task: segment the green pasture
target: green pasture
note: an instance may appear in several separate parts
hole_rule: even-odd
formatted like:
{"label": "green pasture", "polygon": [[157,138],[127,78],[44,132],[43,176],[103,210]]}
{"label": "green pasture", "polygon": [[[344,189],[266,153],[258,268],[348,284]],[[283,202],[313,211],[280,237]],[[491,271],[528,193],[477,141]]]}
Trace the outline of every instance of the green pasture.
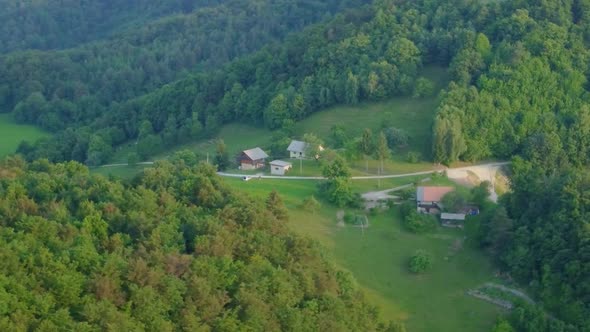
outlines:
{"label": "green pasture", "polygon": [[35,126],[18,124],[14,120],[11,114],[0,114],[0,158],[15,152],[19,144],[23,141],[33,142],[38,139],[49,136],[49,133],[46,132]]}
{"label": "green pasture", "polygon": [[[369,228],[364,230],[351,226],[338,227],[336,219],[336,208],[323,201],[321,210],[315,213],[302,211],[300,207],[302,200],[311,195],[317,196],[317,181],[305,180],[273,180],[267,179],[244,181],[237,179],[226,179],[230,185],[248,194],[263,198],[273,189],[279,192],[290,212],[290,225],[296,232],[313,237],[324,245],[339,266],[352,272],[370,300],[379,307],[384,319],[400,319],[406,322],[408,330],[413,332],[448,331],[489,331],[501,309],[495,306],[466,295],[466,291],[493,279],[493,269],[487,258],[469,243],[469,231],[439,228],[432,234],[418,235],[404,231],[397,209],[383,212],[375,216],[369,216]],[[414,275],[407,270],[407,261],[416,249],[424,249],[433,254],[435,260],[432,270],[423,275]],[[419,181],[426,176],[382,180],[381,190]],[[362,192],[373,189],[376,185],[376,180],[353,181],[355,191]],[[452,185],[450,181],[442,177],[436,177],[425,184]]]}

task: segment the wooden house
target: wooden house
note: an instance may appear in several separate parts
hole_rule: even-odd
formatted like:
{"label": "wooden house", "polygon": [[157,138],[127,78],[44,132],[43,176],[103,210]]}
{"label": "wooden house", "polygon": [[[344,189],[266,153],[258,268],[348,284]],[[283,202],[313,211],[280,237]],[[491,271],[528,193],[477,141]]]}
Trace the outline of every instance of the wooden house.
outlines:
{"label": "wooden house", "polygon": [[268,156],[261,148],[257,147],[252,149],[242,151],[238,158],[238,162],[240,165],[240,169],[245,170],[250,170],[262,168],[265,166],[265,161]]}

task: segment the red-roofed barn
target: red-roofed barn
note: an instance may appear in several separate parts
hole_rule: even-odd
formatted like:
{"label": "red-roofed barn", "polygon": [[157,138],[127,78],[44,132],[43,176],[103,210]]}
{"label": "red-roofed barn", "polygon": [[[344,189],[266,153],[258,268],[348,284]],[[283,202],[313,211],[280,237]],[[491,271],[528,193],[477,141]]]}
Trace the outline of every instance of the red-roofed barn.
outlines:
{"label": "red-roofed barn", "polygon": [[454,187],[436,186],[423,186],[421,187],[417,187],[417,193],[416,197],[417,201],[417,207],[419,212],[424,212],[429,213],[436,212],[440,210],[440,203],[443,197],[448,193],[454,191]]}

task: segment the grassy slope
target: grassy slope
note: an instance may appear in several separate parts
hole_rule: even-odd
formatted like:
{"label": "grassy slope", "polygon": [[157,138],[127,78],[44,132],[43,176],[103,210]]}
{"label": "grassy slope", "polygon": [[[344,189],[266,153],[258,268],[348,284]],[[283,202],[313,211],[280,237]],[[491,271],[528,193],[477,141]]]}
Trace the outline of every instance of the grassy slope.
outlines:
{"label": "grassy slope", "polygon": [[[176,151],[189,150],[205,154],[208,152],[211,158],[215,153],[217,139],[223,139],[227,147],[230,156],[234,156],[242,150],[265,145],[269,143],[271,132],[262,128],[258,128],[245,124],[234,123],[223,126],[214,138],[200,140],[176,146],[162,153],[153,156],[148,160],[154,160],[165,159]],[[130,144],[121,147],[116,151],[112,159],[112,163],[126,163],[129,152],[134,151],[134,145]]]}
{"label": "grassy slope", "polygon": [[49,134],[36,127],[28,125],[21,125],[16,123],[11,114],[0,114],[0,158],[15,152],[19,144],[24,140],[32,142],[43,137],[49,136]]}
{"label": "grassy slope", "polygon": [[[313,133],[321,137],[327,138],[330,134],[330,128],[334,125],[340,125],[344,127],[351,137],[360,136],[365,128],[370,128],[376,136],[381,129],[381,125],[385,120],[389,120],[392,126],[403,129],[410,135],[410,140],[408,150],[420,152],[428,159],[431,148],[431,128],[435,112],[438,105],[437,95],[424,98],[397,97],[384,102],[372,103],[364,103],[353,106],[339,106],[318,112],[297,123],[295,129],[298,134]],[[423,69],[422,75],[432,80],[435,84],[435,91],[439,91],[447,85],[448,75],[446,68],[431,66]]]}
{"label": "grassy slope", "polygon": [[[351,271],[365,290],[371,301],[380,307],[385,318],[398,318],[406,320],[408,331],[420,332],[433,331],[489,331],[500,310],[494,306],[467,296],[466,290],[491,280],[493,274],[491,265],[480,252],[466,245],[455,254],[452,248],[455,243],[464,239],[466,232],[458,230],[440,229],[429,235],[417,235],[406,232],[401,226],[399,214],[390,211],[370,218],[371,227],[362,234],[360,229],[348,226],[343,228],[336,225],[336,208],[325,203],[320,212],[315,214],[299,211],[297,207],[304,198],[316,193],[315,181],[252,180],[247,182],[234,179],[227,179],[231,185],[255,196],[264,197],[274,188],[280,193],[291,212],[291,226],[300,233],[314,237],[327,247],[338,265]],[[407,260],[416,249],[426,249],[434,255],[435,261],[433,269],[425,275],[415,276],[406,270]],[[389,179],[381,187],[387,188],[415,181],[419,178]],[[365,190],[373,185],[373,181],[354,181],[356,191]],[[436,184],[450,184],[446,179],[436,179]]]}
{"label": "grassy slope", "polygon": [[[354,106],[339,106],[318,112],[296,124],[295,128],[296,136],[301,136],[305,133],[314,133],[328,142],[330,134],[330,128],[336,124],[342,125],[347,131],[350,137],[359,136],[365,128],[370,128],[376,136],[381,129],[383,121],[388,120],[396,127],[405,129],[410,134],[410,143],[408,147],[400,151],[393,151],[392,160],[386,161],[384,165],[385,173],[391,174],[412,172],[431,169],[433,165],[429,162],[412,164],[405,161],[406,155],[408,151],[420,152],[425,160],[430,160],[431,132],[432,121],[438,104],[436,96],[424,98],[396,97],[387,101],[372,103],[365,103]],[[271,132],[265,129],[237,123],[224,125],[215,138],[220,138],[224,140],[232,157],[242,150],[258,146],[264,146],[270,144]],[[150,160],[162,159],[177,151],[186,149],[214,154],[215,150],[215,139],[206,139],[180,145],[160,154],[153,156]],[[430,66],[423,69],[422,75],[435,82],[435,90],[439,91],[446,86],[448,79],[446,68]],[[355,175],[377,174],[378,162],[370,159],[368,173],[365,169],[365,161],[358,161],[352,164]],[[119,148],[112,159],[112,163],[123,163],[127,161],[127,156],[134,148],[133,144]],[[303,175],[319,175],[319,168],[313,166],[305,168],[305,164]],[[299,165],[294,165],[293,175],[299,175]],[[119,171],[113,170],[115,174]]]}

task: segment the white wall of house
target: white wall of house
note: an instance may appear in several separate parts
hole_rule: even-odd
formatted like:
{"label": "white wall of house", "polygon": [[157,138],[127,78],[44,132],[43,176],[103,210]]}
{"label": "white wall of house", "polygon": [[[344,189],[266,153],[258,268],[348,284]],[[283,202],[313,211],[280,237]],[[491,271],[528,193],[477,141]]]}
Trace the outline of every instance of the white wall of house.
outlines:
{"label": "white wall of house", "polygon": [[298,152],[290,151],[290,158],[300,159],[304,159],[305,157],[305,153],[303,152]]}
{"label": "white wall of house", "polygon": [[271,169],[271,174],[274,175],[285,175],[287,171],[291,168],[290,166],[286,166],[270,165]]}

